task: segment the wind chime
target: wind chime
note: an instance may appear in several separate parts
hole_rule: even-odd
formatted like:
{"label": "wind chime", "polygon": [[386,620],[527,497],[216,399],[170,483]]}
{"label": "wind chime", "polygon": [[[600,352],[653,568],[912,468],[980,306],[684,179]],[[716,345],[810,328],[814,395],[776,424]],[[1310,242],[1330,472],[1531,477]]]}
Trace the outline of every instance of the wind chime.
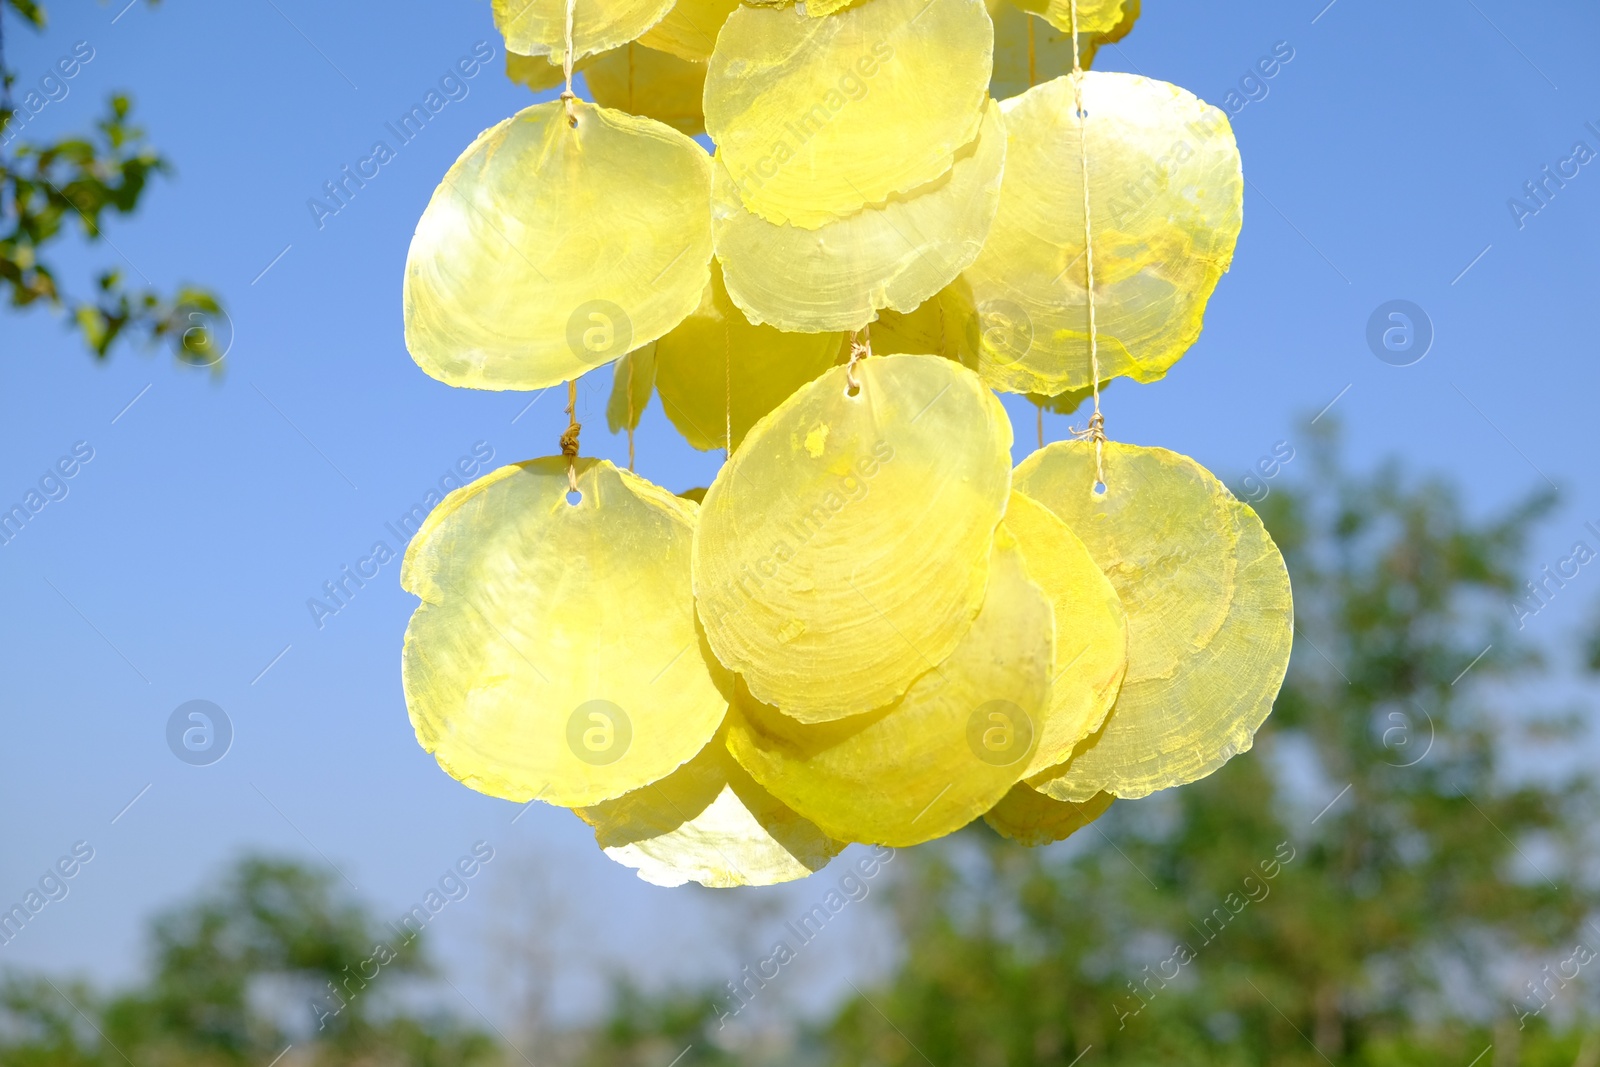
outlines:
{"label": "wind chime", "polygon": [[[608,854],[654,884],[765,885],[807,876],[852,842],[908,847],[979,819],[1026,846],[1064,839],[1112,804],[1197,780],[1249,748],[1283,681],[1292,639],[1291,591],[1282,558],[1254,512],[1188,456],[1108,438],[1099,393],[1110,379],[1159,380],[1199,336],[1206,301],[1230,263],[1242,220],[1242,169],[1223,112],[1163,81],[1085,69],[1097,48],[1131,29],[1139,0],[751,0],[493,0],[516,80],[563,92],[484,131],[449,170],[419,222],[407,262],[404,303],[407,347],[427,374],[461,388],[535,390],[567,383],[569,420],[558,455],[504,467],[449,495],[409,545],[401,583],[422,600],[406,632],[402,677],[417,739],[455,779],[492,796],[574,808]],[[652,395],[692,446],[728,454],[710,488],[677,495],[633,473],[633,432]],[[580,454],[574,383],[585,371],[616,362],[608,422],[629,434],[629,470]],[[1086,427],[1011,466],[1012,426],[994,391],[1023,393],[1058,412],[1092,403]],[[596,103],[572,92],[580,69]]]}

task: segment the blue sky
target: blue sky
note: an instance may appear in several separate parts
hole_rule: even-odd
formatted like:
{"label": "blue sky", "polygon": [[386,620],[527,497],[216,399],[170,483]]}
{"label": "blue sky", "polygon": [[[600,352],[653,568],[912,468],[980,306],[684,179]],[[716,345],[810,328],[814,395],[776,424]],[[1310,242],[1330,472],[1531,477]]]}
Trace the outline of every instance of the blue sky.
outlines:
{"label": "blue sky", "polygon": [[[244,848],[280,849],[333,865],[385,913],[400,914],[478,839],[497,851],[470,897],[439,917],[437,941],[463,991],[491,1015],[495,899],[555,931],[567,957],[560,1002],[583,1003],[603,961],[716,974],[736,955],[729,930],[761,931],[826,889],[830,875],[793,890],[726,895],[649,889],[602,857],[572,815],[552,808],[517,809],[454,784],[413,741],[400,688],[399,643],[412,606],[392,562],[319,630],[305,602],[381,540],[397,548],[390,524],[482,441],[497,465],[555,452],[562,397],[453,391],[420,372],[403,349],[400,278],[411,231],[441,174],[478,132],[531,101],[499,74],[502,46],[483,1],[325,5],[303,0],[169,1],[156,10],[58,2],[42,37],[8,22],[7,48],[25,89],[82,40],[95,56],[33,123],[40,135],[87,127],[112,89],[134,89],[139,120],[176,166],[137,218],[112,225],[109,245],[63,254],[67,282],[82,292],[95,266],[113,263],[166,289],[188,279],[218,288],[232,312],[233,345],[223,377],[176,367],[166,354],[122,349],[101,366],[48,314],[0,315],[0,500],[9,507],[80,442],[94,454],[0,556],[4,749],[0,897],[11,902],[80,839],[96,850],[71,887],[0,953],[0,961],[125,979],[139,962],[141,921],[153,909],[208,884]],[[1137,29],[1097,64],[1173,81],[1218,104],[1282,41],[1295,53],[1233,118],[1248,178],[1245,225],[1233,268],[1212,298],[1202,339],[1162,383],[1117,383],[1104,397],[1110,435],[1190,453],[1232,484],[1330,402],[1359,463],[1390,455],[1461,481],[1475,510],[1488,511],[1551,481],[1565,496],[1529,567],[1559,558],[1600,510],[1593,407],[1599,391],[1600,163],[1586,164],[1520,226],[1507,202],[1585,143],[1600,152],[1600,9],[1572,0],[1531,6],[1496,0],[1148,3]],[[320,229],[307,204],[481,41],[497,60]],[[193,698],[221,705],[237,733],[230,754],[212,767],[185,766],[166,748],[169,715]],[[674,490],[707,483],[719,458],[692,453],[653,407],[639,436],[639,471]],[[1373,311],[1397,298],[1423,308],[1435,335],[1426,358],[1403,368],[1377,359],[1365,340]],[[585,453],[625,459],[625,442],[604,432],[606,370],[581,382]],[[1531,624],[1553,638],[1600,594],[1600,584],[1565,598]],[[872,966],[841,936],[807,967]],[[1020,449],[1033,447],[1033,409],[1011,404]]]}

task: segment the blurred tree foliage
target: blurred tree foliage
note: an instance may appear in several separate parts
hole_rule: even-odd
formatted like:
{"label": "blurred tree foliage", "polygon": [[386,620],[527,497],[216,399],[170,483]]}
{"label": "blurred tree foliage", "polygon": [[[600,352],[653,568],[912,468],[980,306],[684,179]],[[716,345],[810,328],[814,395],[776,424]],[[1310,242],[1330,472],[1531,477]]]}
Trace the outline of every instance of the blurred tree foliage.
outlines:
{"label": "blurred tree foliage", "polygon": [[429,975],[421,933],[410,937],[378,923],[361,907],[336,897],[331,876],[293,863],[254,858],[241,862],[217,889],[156,919],[152,927],[152,966],[140,988],[108,997],[66,979],[10,975],[0,982],[0,1063],[13,1067],[217,1067],[264,1067],[293,1045],[278,1067],[360,1064],[372,1067],[461,1067],[500,1062],[498,1049],[488,1036],[443,1014],[421,1015],[405,1008],[405,994]]}
{"label": "blurred tree foliage", "polygon": [[92,297],[74,297],[61,288],[57,272],[45,258],[48,247],[68,236],[74,225],[89,242],[101,241],[106,216],[133,214],[154,176],[170,173],[170,163],[145,142],[143,131],[131,122],[132,101],[126,94],[113,94],[92,133],[36,144],[22,138],[13,125],[19,109],[43,109],[43,98],[31,90],[16,99],[13,91],[19,76],[5,61],[5,23],[8,10],[29,27],[41,31],[46,23],[45,5],[37,0],[0,0],[0,290],[14,310],[42,305],[63,313],[97,358],[106,358],[117,341],[126,337],[170,344],[179,360],[196,365],[217,366],[231,338],[218,298],[205,289],[185,285],[169,296],[150,288],[130,287],[120,269],[107,269],[96,276]]}

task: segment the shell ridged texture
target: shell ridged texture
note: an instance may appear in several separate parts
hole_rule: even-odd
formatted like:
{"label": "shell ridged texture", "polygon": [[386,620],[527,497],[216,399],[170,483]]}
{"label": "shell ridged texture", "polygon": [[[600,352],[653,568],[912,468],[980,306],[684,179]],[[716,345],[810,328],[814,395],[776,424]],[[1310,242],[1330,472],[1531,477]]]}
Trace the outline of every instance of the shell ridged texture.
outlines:
{"label": "shell ridged texture", "polygon": [[707,126],[747,209],[771,222],[813,228],[932,181],[949,170],[957,151],[976,137],[983,113],[992,54],[992,26],[981,0],[870,0],[825,18],[811,18],[793,8],[743,6],[727,19],[709,63],[705,98]]}
{"label": "shell ridged texture", "polygon": [[864,359],[855,369],[860,391],[849,396],[846,367],[834,368],[798,391],[759,423],[718,475],[706,496],[695,540],[695,588],[709,643],[721,663],[744,676],[754,697],[809,722],[869,712],[900,698],[914,679],[950,654],[982,604],[990,545],[1010,492],[1010,426],[1003,409],[973,373],[950,361],[918,355]]}
{"label": "shell ridged texture", "polygon": [[744,208],[734,179],[720,159],[715,166],[713,201],[714,242],[732,297],[750,319],[791,331],[857,330],[873,320],[883,307],[909,313],[953,281],[979,254],[998,207],[1006,139],[998,105],[989,102],[977,138],[958,152],[950,169],[930,183],[811,230],[771,223]]}
{"label": "shell ridged texture", "polygon": [[991,715],[1015,722],[1037,719],[1046,709],[1052,665],[1051,608],[1041,589],[1029,579],[1020,553],[1007,533],[995,537],[984,607],[950,657],[918,678],[901,701],[877,712],[836,722],[804,725],[779,711],[736,696],[729,732],[730,750],[758,781],[835,838],[904,847],[950,833],[987,811],[1018,781],[1030,749],[1024,737],[1018,751],[993,759],[981,743]]}
{"label": "shell ridged texture", "polygon": [[710,186],[710,159],[693,140],[657,122],[579,102],[577,128],[570,127],[560,101],[534,105],[483,133],[450,169],[420,219],[407,257],[404,300],[406,344],[414,360],[430,375],[453,386],[486,389],[539,389],[568,380],[665,334],[695,308],[709,279],[711,231],[704,205]]}
{"label": "shell ridged texture", "polygon": [[1256,516],[1193,460],[1165,450],[1113,443],[1106,445],[1106,493],[1095,494],[1093,446],[1085,441],[1053,444],[1018,465],[1017,485],[1072,526],[1119,593],[1129,624],[1128,667],[1116,702],[1100,731],[1081,742],[1069,762],[1028,780],[1037,789],[1059,800],[1085,801],[1101,790],[1129,799],[1196,780],[1249,746],[1280,688],[1292,639],[1292,601],[1283,560]]}
{"label": "shell ridged texture", "polygon": [[718,729],[728,707],[698,649],[689,571],[696,506],[602,460],[580,459],[576,467],[582,500],[569,504],[566,460],[556,457],[504,467],[449,495],[426,520],[406,553],[400,581],[422,600],[406,631],[402,678],[417,739],[451,775],[480,791],[517,802],[537,798],[561,805],[593,804],[658,781],[695,756]]}
{"label": "shell ridged texture", "polygon": [[[639,37],[665,17],[673,6],[673,0],[581,0],[573,9],[573,58],[579,59],[618,47]],[[563,61],[566,47],[565,26],[568,0],[492,0],[492,11],[495,23],[505,39],[508,50],[522,55],[551,57],[557,66]]]}
{"label": "shell ridged texture", "polygon": [[1009,138],[1000,208],[983,250],[967,272],[982,323],[981,373],[995,388],[1052,395],[1091,384],[1079,130],[1087,130],[1098,352],[1101,377],[1129,376],[1144,382],[1160,379],[1199,337],[1206,301],[1230,263],[1242,220],[1243,182],[1237,146],[1225,115],[1176,86],[1128,74],[1088,72],[1083,76],[1085,119],[1080,127],[1071,77],[1058,78],[1002,103]]}

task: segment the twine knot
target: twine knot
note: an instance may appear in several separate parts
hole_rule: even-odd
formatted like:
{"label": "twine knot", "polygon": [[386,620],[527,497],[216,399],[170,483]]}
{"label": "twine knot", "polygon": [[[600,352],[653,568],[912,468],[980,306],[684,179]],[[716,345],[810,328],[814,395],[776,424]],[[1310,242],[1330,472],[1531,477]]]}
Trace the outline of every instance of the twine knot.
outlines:
{"label": "twine knot", "polygon": [[576,459],[579,454],[580,436],[582,425],[577,422],[572,422],[560,436],[559,443],[561,454],[570,461]]}
{"label": "twine knot", "polygon": [[1105,421],[1103,415],[1096,410],[1090,417],[1086,426],[1069,428],[1069,431],[1075,439],[1103,443],[1108,440],[1104,431]]}
{"label": "twine knot", "polygon": [[576,418],[575,412],[577,395],[575,380],[568,382],[568,403],[566,409],[569,419],[569,424],[559,439],[560,452],[566,458],[569,481],[569,492],[579,493],[575,470],[575,462],[579,455],[579,441],[582,425]]}
{"label": "twine knot", "polygon": [[574,24],[576,0],[567,0],[565,8],[565,24],[563,66],[565,86],[560,96],[565,108],[569,127],[576,128],[578,124],[575,102],[577,98],[572,89],[572,81],[574,70]]}
{"label": "twine knot", "polygon": [[[870,338],[870,327],[864,327],[862,331],[852,332],[850,344],[851,353],[846,369],[846,374],[849,390],[852,396],[860,390],[860,384],[855,375],[855,369],[858,362],[862,359],[872,357]],[[863,340],[858,341],[857,336],[865,335]]]}

